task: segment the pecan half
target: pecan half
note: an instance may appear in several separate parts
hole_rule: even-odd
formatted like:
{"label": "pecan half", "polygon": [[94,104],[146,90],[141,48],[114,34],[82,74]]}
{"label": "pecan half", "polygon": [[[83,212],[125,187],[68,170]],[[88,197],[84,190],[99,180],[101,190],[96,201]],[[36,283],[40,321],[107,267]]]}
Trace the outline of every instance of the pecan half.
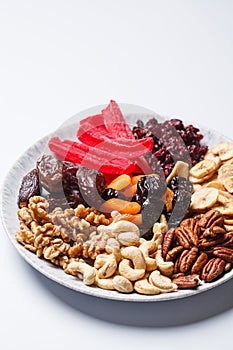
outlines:
{"label": "pecan half", "polygon": [[222,235],[220,235],[216,237],[210,238],[201,238],[199,242],[198,247],[202,250],[207,250],[219,245],[221,245],[225,242],[226,242],[228,238],[226,234]]}
{"label": "pecan half", "polygon": [[199,239],[197,233],[189,228],[185,227],[178,227],[177,229],[176,227],[175,233],[177,237],[180,244],[181,245],[185,248],[188,249],[194,246],[197,246],[199,241]]}
{"label": "pecan half", "polygon": [[233,232],[228,232],[230,233],[226,233],[225,237],[226,239],[224,243],[220,245],[226,247],[233,248]]}
{"label": "pecan half", "polygon": [[219,258],[221,258],[227,262],[232,263],[233,263],[233,249],[228,248],[224,247],[215,247],[213,250],[213,255]]}
{"label": "pecan half", "polygon": [[188,219],[184,219],[180,224],[180,227],[185,227],[192,230],[193,231],[199,236],[201,232],[200,227],[197,221],[193,218],[186,218]]}
{"label": "pecan half", "polygon": [[225,267],[226,263],[223,259],[219,258],[211,258],[204,267],[202,271],[201,277],[204,281],[209,282],[210,282],[218,278],[223,274]]}
{"label": "pecan half", "polygon": [[198,286],[200,284],[200,280],[198,274],[191,274],[187,275],[181,275],[177,277],[173,278],[172,282],[176,284],[180,289],[194,288]]}
{"label": "pecan half", "polygon": [[199,226],[204,229],[209,228],[213,226],[223,226],[224,222],[224,218],[222,214],[216,210],[209,210],[207,213],[203,214],[201,218],[198,223],[199,223]]}
{"label": "pecan half", "polygon": [[177,258],[180,253],[184,250],[184,247],[182,246],[177,246],[173,248],[167,253],[166,258],[165,260],[168,261],[172,261],[176,258]]}
{"label": "pecan half", "polygon": [[196,261],[198,253],[198,248],[196,247],[194,247],[190,250],[184,250],[180,256],[179,261],[179,268],[180,272],[184,273],[188,272],[191,268],[194,262]]}
{"label": "pecan half", "polygon": [[167,255],[170,249],[173,242],[173,241],[175,234],[175,228],[172,228],[166,232],[163,238],[162,249],[162,255],[164,259]]}
{"label": "pecan half", "polygon": [[201,271],[207,262],[208,260],[208,255],[205,253],[201,253],[198,257],[194,264],[193,265],[191,271],[191,273],[196,273],[196,274],[201,272]]}
{"label": "pecan half", "polygon": [[213,238],[217,237],[218,235],[222,235],[226,234],[226,233],[225,229],[219,226],[212,226],[209,228],[205,229],[205,231],[203,233],[203,237],[208,238],[208,237]]}

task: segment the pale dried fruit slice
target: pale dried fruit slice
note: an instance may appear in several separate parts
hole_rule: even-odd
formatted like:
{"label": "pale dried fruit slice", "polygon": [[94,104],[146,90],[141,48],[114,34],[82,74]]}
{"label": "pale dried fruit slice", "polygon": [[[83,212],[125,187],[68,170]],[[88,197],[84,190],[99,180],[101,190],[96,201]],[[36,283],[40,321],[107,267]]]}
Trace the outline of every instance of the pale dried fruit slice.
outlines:
{"label": "pale dried fruit slice", "polygon": [[193,192],[195,192],[201,189],[203,187],[199,184],[193,184]]}
{"label": "pale dried fruit slice", "polygon": [[230,177],[224,180],[223,184],[225,188],[226,188],[228,192],[233,193],[233,176]]}
{"label": "pale dried fruit slice", "polygon": [[210,151],[211,152],[215,155],[220,157],[222,161],[227,160],[231,158],[233,158],[233,143],[231,142],[220,142],[211,148]]}
{"label": "pale dried fruit slice", "polygon": [[229,193],[228,192],[219,190],[219,194],[218,196],[217,203],[214,207],[213,209],[218,210],[221,214],[226,215],[232,216],[233,214],[233,196]]}
{"label": "pale dried fruit slice", "polygon": [[[212,179],[210,180],[215,179],[215,171],[213,172],[211,172],[207,175],[201,178],[197,178],[192,176],[189,176],[189,180],[194,184],[201,184],[206,181]],[[217,176],[216,177],[217,179]]]}
{"label": "pale dried fruit slice", "polygon": [[223,203],[223,204],[227,203],[231,203],[233,206],[233,195],[232,195],[226,191],[223,191],[219,190],[218,201],[219,203]]}
{"label": "pale dried fruit slice", "polygon": [[224,224],[229,225],[233,225],[233,218],[224,218]]}
{"label": "pale dried fruit slice", "polygon": [[186,163],[182,161],[177,161],[172,171],[169,175],[166,180],[166,183],[169,184],[172,178],[176,176],[183,177],[187,179],[188,179],[189,173],[189,167],[188,163]]}
{"label": "pale dried fruit slice", "polygon": [[233,193],[233,164],[223,164],[219,169],[218,174],[218,178],[219,180],[224,186],[227,190],[228,192]]}
{"label": "pale dried fruit slice", "polygon": [[225,188],[222,183],[217,180],[213,180],[209,182],[207,182],[206,184],[202,184],[206,187],[209,188],[217,188],[219,190],[225,191]]}
{"label": "pale dried fruit slice", "polygon": [[219,191],[215,188],[205,188],[203,187],[198,191],[192,194],[190,208],[194,210],[201,211],[212,208],[216,203],[218,198]]}
{"label": "pale dried fruit slice", "polygon": [[232,232],[233,230],[233,225],[224,225],[225,230],[228,232]]}
{"label": "pale dried fruit slice", "polygon": [[216,156],[211,150],[210,148],[206,153],[204,157],[204,159],[209,159],[214,160]]}
{"label": "pale dried fruit slice", "polygon": [[230,176],[233,176],[233,164],[224,164],[219,168],[218,173],[218,177],[220,181],[223,179],[224,179]]}
{"label": "pale dried fruit slice", "polygon": [[219,203],[211,209],[213,209],[218,211],[223,215],[233,215],[233,207],[232,203],[226,202],[228,203],[222,204],[224,203]]}
{"label": "pale dried fruit slice", "polygon": [[199,162],[194,166],[192,167],[190,171],[190,175],[199,179],[202,178],[207,175],[211,172],[215,171],[217,168],[218,167],[214,160],[207,159]]}

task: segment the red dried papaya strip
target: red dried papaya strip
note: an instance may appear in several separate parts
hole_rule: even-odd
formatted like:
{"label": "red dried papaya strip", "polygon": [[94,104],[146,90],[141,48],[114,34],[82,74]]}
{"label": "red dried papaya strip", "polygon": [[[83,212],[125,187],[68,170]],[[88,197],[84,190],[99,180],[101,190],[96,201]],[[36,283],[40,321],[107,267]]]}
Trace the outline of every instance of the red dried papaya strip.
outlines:
{"label": "red dried papaya strip", "polygon": [[116,138],[123,138],[134,139],[134,136],[129,126],[125,120],[123,115],[117,103],[113,100],[111,100],[109,104],[102,112],[103,117],[105,125],[107,130],[110,134],[114,134]]}
{"label": "red dried papaya strip", "polygon": [[102,158],[97,156],[93,149],[87,152],[88,146],[86,150],[86,148],[77,143],[68,140],[62,141],[57,137],[53,137],[49,142],[49,147],[51,151],[55,153],[58,157],[60,159],[80,164],[87,167],[101,171],[102,173],[111,174],[122,174],[124,173],[129,174],[133,172],[135,167],[133,162],[123,158],[114,158],[112,155],[111,159]]}

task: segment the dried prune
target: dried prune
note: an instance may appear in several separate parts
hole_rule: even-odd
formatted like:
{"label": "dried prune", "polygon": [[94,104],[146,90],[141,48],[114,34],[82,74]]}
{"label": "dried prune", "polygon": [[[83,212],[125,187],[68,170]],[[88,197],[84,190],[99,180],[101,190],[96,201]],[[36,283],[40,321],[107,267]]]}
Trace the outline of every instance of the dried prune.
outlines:
{"label": "dried prune", "polygon": [[150,230],[153,225],[159,218],[164,209],[164,202],[162,201],[162,197],[166,190],[166,183],[163,178],[153,175],[143,176],[138,182],[137,186],[137,190],[135,199],[142,207],[141,211],[142,217],[142,225],[140,228],[143,235]]}
{"label": "dried prune", "polygon": [[102,192],[102,196],[101,196],[105,201],[112,198],[119,198],[120,194],[119,191],[111,188],[107,188]]}
{"label": "dried prune", "polygon": [[142,228],[144,232],[151,228],[155,222],[157,222],[163,211],[165,205],[161,198],[155,196],[151,199],[147,198],[145,202],[143,204],[141,213],[142,215]]}
{"label": "dried prune", "polygon": [[176,194],[177,191],[186,191],[192,193],[193,187],[192,183],[190,181],[183,177],[176,176],[172,178],[171,182],[169,187],[170,187],[172,191]]}
{"label": "dried prune", "polygon": [[44,155],[38,159],[37,164],[37,168],[40,184],[43,187],[49,192],[61,192],[63,191],[62,184],[62,172],[63,166],[62,162],[51,155]]}
{"label": "dried prune", "polygon": [[184,218],[189,206],[191,200],[192,190],[193,187],[191,182],[183,177],[179,177],[177,176],[172,179],[170,184],[170,188],[172,189],[174,193],[174,197],[172,205],[173,207],[171,214],[167,214],[167,218],[169,226],[170,227],[177,227],[183,218]]}
{"label": "dried prune", "polygon": [[33,169],[23,177],[19,191],[18,198],[18,206],[21,207],[26,206],[29,200],[32,196],[40,195],[40,190],[39,183],[38,174],[36,169]]}
{"label": "dried prune", "polygon": [[165,181],[161,178],[160,178],[156,176],[149,175],[151,176],[145,176],[141,178],[138,182],[137,187],[136,197],[136,201],[141,205],[148,199],[153,202],[153,197],[157,198],[157,197],[161,198],[165,192],[166,190],[166,185]]}

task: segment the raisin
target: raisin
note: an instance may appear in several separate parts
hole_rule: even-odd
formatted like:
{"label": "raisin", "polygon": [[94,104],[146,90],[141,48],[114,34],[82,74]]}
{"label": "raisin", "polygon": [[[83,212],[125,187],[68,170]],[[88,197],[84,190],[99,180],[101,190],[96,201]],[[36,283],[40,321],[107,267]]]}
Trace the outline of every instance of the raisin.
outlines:
{"label": "raisin", "polygon": [[33,169],[23,177],[19,191],[18,198],[18,206],[21,207],[26,206],[28,203],[29,199],[33,196],[40,195],[40,190],[39,183],[38,174],[36,169]]}

